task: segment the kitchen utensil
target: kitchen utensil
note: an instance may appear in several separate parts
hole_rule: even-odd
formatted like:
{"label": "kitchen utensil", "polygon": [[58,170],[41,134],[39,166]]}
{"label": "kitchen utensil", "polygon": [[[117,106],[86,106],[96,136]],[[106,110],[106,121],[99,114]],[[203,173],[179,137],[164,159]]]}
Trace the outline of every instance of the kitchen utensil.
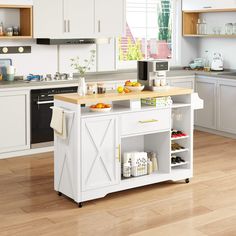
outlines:
{"label": "kitchen utensil", "polygon": [[105,113],[106,112],[110,112],[112,108],[111,107],[109,108],[91,108],[90,106],[90,111],[95,112]]}
{"label": "kitchen utensil", "polygon": [[7,78],[7,66],[13,65],[12,64],[12,60],[10,59],[0,59],[0,73],[1,73],[3,77],[3,81],[4,79],[6,82]]}
{"label": "kitchen utensil", "polygon": [[214,71],[222,71],[224,70],[223,63],[224,65],[223,61],[223,58],[221,54],[219,53],[214,53],[213,59],[211,65],[211,70]]}
{"label": "kitchen utensil", "polygon": [[97,92],[98,94],[102,94],[106,93],[106,87],[104,83],[98,83],[97,86]]}
{"label": "kitchen utensil", "polygon": [[229,23],[225,24],[225,34],[230,35],[234,34],[233,33],[233,24],[232,23]]}
{"label": "kitchen utensil", "polygon": [[9,81],[13,81],[15,76],[15,72],[16,70],[14,66],[10,65],[8,66],[7,67],[7,80]]}
{"label": "kitchen utensil", "polygon": [[125,88],[126,88],[133,92],[139,92],[143,90],[145,86],[141,86],[137,87],[133,86],[125,86]]}

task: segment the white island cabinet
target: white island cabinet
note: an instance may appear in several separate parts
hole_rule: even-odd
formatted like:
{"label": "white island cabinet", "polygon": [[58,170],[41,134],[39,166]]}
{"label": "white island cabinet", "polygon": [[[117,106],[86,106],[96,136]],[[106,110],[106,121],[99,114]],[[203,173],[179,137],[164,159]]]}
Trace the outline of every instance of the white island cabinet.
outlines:
{"label": "white island cabinet", "polygon": [[[137,93],[123,94],[109,93],[102,95],[89,95],[82,97],[75,94],[56,95],[54,105],[63,109],[66,118],[67,136],[65,140],[55,134],[54,171],[54,189],[58,191],[59,195],[63,194],[71,198],[82,207],[82,202],[103,197],[110,193],[169,180],[177,181],[184,180],[188,183],[193,174],[193,112],[197,95],[193,94],[191,89],[181,88],[170,88],[161,92],[144,91]],[[137,177],[125,178],[122,175],[122,169],[125,152],[153,152],[157,153],[158,170],[152,173]],[[174,103],[160,108],[151,106],[143,105],[136,109],[129,105],[140,100],[142,98],[166,97],[170,95]],[[112,104],[112,111],[105,113],[90,112],[88,105],[101,102],[108,102]],[[171,138],[171,128],[177,129],[186,133],[186,136],[181,138]],[[184,162],[177,165],[171,162],[171,155],[177,155],[183,158]],[[184,148],[180,150],[171,150],[171,142],[177,142]],[[87,106],[80,106],[85,103]]]}
{"label": "white island cabinet", "polygon": [[25,150],[30,148],[30,132],[29,127],[30,129],[29,116],[30,118],[29,111],[29,91],[23,91],[16,91],[6,92],[2,91],[0,94],[0,109],[1,113],[0,118],[0,157],[4,157],[4,153],[17,151],[21,150]]}

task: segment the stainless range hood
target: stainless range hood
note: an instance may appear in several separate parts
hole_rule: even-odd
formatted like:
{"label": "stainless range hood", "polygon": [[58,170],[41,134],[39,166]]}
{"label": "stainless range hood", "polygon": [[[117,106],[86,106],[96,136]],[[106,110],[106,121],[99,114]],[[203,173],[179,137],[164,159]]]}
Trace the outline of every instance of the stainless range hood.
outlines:
{"label": "stainless range hood", "polygon": [[96,40],[91,38],[87,39],[89,38],[72,39],[58,39],[42,38],[37,38],[36,41],[37,44],[51,45],[55,45],[70,44],[95,44],[96,42]]}

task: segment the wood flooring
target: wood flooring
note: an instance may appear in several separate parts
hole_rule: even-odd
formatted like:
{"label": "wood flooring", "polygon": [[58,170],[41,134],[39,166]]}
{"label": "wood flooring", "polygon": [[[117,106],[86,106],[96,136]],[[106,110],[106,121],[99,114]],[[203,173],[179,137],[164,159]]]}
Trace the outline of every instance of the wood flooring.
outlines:
{"label": "wood flooring", "polygon": [[24,157],[0,160],[0,236],[91,236],[123,236],[127,235],[138,236],[193,236],[213,235],[218,236],[236,236],[236,140],[196,131],[195,135],[194,160],[194,177],[188,185],[184,182],[168,182],[111,194],[102,199],[87,202],[83,208],[78,208],[76,204],[67,198],[58,196],[53,189],[53,153],[36,155],[29,157]]}

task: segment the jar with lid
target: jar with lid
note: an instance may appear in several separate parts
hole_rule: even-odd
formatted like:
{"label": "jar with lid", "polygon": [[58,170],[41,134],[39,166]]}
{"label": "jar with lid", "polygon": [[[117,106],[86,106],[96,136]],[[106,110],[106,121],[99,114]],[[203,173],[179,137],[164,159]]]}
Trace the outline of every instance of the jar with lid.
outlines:
{"label": "jar with lid", "polygon": [[233,34],[236,35],[236,23],[234,23],[233,26]]}
{"label": "jar with lid", "polygon": [[225,34],[230,35],[234,34],[233,33],[233,24],[232,23],[229,23],[225,24]]}
{"label": "jar with lid", "polygon": [[89,95],[96,94],[96,89],[97,87],[95,83],[87,83],[87,94]]}
{"label": "jar with lid", "polygon": [[100,94],[105,94],[106,92],[106,88],[104,83],[98,83],[97,86],[97,93]]}
{"label": "jar with lid", "polygon": [[19,28],[18,26],[14,26],[13,29],[13,36],[19,36],[20,33]]}
{"label": "jar with lid", "polygon": [[131,177],[131,167],[130,163],[126,162],[128,163],[124,163],[123,166],[123,175],[126,179],[127,178]]}
{"label": "jar with lid", "polygon": [[7,29],[6,27],[6,36],[13,36],[13,28],[12,27],[8,27]]}

